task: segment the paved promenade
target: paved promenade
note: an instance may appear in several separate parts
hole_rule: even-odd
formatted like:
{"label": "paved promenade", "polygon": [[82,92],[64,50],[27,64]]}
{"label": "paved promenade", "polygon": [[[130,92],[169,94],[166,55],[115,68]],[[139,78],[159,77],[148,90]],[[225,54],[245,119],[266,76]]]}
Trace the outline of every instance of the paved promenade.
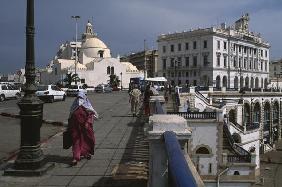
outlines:
{"label": "paved promenade", "polygon": [[[55,163],[55,167],[47,172],[46,174],[40,177],[22,177],[0,176],[0,186],[48,186],[118,186],[146,186],[147,181],[148,161],[148,143],[144,137],[143,129],[144,121],[142,118],[131,117],[128,99],[128,93],[116,93],[105,95],[99,95],[93,96],[96,100],[94,100],[94,106],[99,106],[99,108],[95,107],[103,118],[94,122],[94,128],[96,140],[95,155],[89,160],[83,159],[76,167],[70,167],[69,164],[72,159],[71,149],[67,150],[62,150],[62,132],[57,134],[41,145],[47,161]],[[1,174],[3,174],[3,169],[5,165],[1,165]],[[99,101],[100,96],[105,99]],[[13,162],[13,159],[8,162]]]}

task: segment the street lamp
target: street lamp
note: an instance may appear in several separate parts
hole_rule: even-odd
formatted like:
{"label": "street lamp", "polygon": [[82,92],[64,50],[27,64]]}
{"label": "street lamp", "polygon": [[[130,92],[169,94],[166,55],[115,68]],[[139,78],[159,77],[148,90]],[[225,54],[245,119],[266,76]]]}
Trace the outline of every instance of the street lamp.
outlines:
{"label": "street lamp", "polygon": [[20,109],[21,127],[21,137],[20,150],[18,154],[17,158],[13,166],[9,168],[4,171],[4,175],[22,175],[20,176],[41,175],[48,169],[48,165],[43,165],[45,164],[43,152],[40,147],[40,129],[42,125],[43,103],[36,95],[37,87],[35,81],[36,75],[35,71],[34,44],[34,4],[34,0],[27,0],[26,35],[26,59],[25,72],[26,82],[24,86],[24,97],[17,103]]}
{"label": "street lamp", "polygon": [[76,27],[76,34],[75,43],[76,41],[75,48],[75,52],[76,50],[75,55],[75,76],[76,74],[75,80],[75,84],[77,84],[77,29],[78,31],[77,26],[78,19],[80,19],[80,16],[71,16],[72,19],[75,19]]}
{"label": "street lamp", "polygon": [[121,91],[123,89],[122,84],[122,71],[120,74],[121,78],[120,82],[121,80]]}

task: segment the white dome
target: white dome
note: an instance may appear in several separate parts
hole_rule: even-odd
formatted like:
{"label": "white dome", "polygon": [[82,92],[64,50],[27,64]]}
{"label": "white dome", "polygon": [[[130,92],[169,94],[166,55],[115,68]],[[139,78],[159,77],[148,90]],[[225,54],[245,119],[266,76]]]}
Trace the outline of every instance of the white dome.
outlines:
{"label": "white dome", "polygon": [[102,41],[96,37],[92,37],[94,38],[89,38],[84,42],[82,44],[81,48],[83,52],[86,57],[94,58],[98,58],[102,57],[100,55],[101,51],[103,53],[102,58],[109,57],[111,57],[110,52],[110,51],[103,41]]}
{"label": "white dome", "polygon": [[82,45],[83,50],[85,48],[98,48],[107,49],[107,47],[104,42],[99,39],[95,37],[94,38],[90,38],[85,41]]}

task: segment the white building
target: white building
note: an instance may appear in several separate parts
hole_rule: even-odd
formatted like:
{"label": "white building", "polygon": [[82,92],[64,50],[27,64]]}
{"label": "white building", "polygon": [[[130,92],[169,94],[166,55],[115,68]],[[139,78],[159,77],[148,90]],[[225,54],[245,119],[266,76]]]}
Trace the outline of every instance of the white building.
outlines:
{"label": "white building", "polygon": [[[82,37],[81,41],[77,42],[67,42],[61,45],[60,48],[55,57],[47,67],[41,73],[41,83],[45,84],[56,83],[64,83],[63,81],[65,78],[67,73],[75,73],[75,68],[78,75],[81,80],[81,84],[85,84],[95,86],[101,83],[108,83],[110,79],[109,76],[113,74],[117,75],[121,81],[122,85],[124,88],[128,87],[130,78],[133,77],[142,77],[144,73],[137,70],[137,68],[128,62],[120,62],[119,58],[112,58],[110,50],[105,43],[98,38],[96,33],[93,32],[92,24],[89,21],[86,26],[86,30]],[[78,58],[77,63],[75,63],[76,55],[76,47],[77,49],[77,54]]]}
{"label": "white building", "polygon": [[159,76],[164,76],[169,79],[172,83],[207,86],[234,88],[246,87],[249,88],[259,88],[266,87],[269,82],[269,43],[265,42],[261,36],[250,31],[248,26],[249,16],[246,14],[236,21],[234,26],[226,27],[226,24],[223,24],[219,27],[214,27],[203,29],[199,29],[170,34],[160,35],[157,40],[159,53],[157,72]]}

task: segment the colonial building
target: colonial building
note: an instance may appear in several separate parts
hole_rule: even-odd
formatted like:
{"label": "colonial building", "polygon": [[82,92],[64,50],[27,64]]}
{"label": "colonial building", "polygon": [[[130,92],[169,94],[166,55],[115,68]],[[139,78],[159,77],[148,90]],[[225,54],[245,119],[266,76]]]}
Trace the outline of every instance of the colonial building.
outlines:
{"label": "colonial building", "polygon": [[270,45],[259,35],[249,31],[249,15],[247,14],[236,21],[234,25],[227,27],[225,23],[218,27],[214,27],[203,29],[199,29],[177,33],[160,35],[157,40],[159,53],[157,71],[157,76],[164,76],[169,79],[172,83],[194,85],[234,88],[237,89],[242,87],[253,88],[260,88],[267,87],[269,80],[269,51]]}
{"label": "colonial building", "polygon": [[[111,53],[110,50],[104,42],[98,38],[96,33],[94,33],[92,25],[89,21],[86,25],[85,33],[83,33],[80,41],[76,42],[66,42],[60,46],[59,50],[54,58],[51,62],[41,73],[41,83],[45,84],[56,83],[63,83],[67,73],[77,73],[81,81],[80,83],[95,86],[102,83],[108,83],[110,79],[109,76],[113,74],[117,75],[121,81],[122,85],[124,88],[128,87],[130,78],[143,76],[144,73],[139,71],[135,66],[128,62],[120,62],[120,59],[111,57]],[[76,62],[76,56],[78,57]]]}
{"label": "colonial building", "polygon": [[[157,62],[158,58],[158,51],[156,50],[146,50],[145,52],[143,51],[135,53],[133,53],[127,56],[122,57],[121,60],[122,61],[127,61],[131,63],[135,66],[136,66],[138,70],[140,70],[144,71],[145,68],[147,73],[146,77],[155,77],[156,73]],[[145,60],[146,58],[146,62],[145,64]],[[145,66],[146,63],[146,68]]]}

